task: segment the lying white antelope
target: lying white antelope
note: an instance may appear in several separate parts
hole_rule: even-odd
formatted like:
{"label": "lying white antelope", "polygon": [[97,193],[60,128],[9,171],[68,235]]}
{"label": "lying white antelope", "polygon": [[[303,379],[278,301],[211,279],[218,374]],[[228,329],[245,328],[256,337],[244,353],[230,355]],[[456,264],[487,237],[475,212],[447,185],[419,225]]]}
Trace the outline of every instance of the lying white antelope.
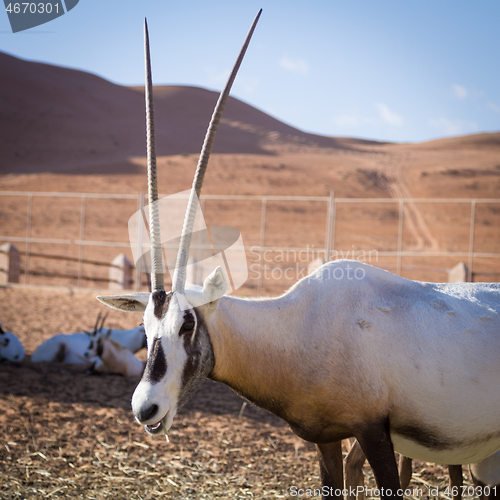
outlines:
{"label": "lying white antelope", "polygon": [[133,352],[116,341],[110,336],[111,330],[106,333],[99,332],[92,336],[90,343],[83,356],[89,360],[96,360],[94,366],[94,371],[101,373],[114,373],[133,378],[140,378],[144,369],[144,365],[139,359],[134,356]]}
{"label": "lying white antelope", "polygon": [[0,360],[3,360],[19,362],[23,360],[25,355],[25,351],[24,347],[18,337],[8,331],[3,330],[0,322]]}
{"label": "lying white antelope", "polygon": [[218,102],[202,150],[187,211],[171,292],[164,290],[152,118],[151,82],[146,28],[146,96],[148,123],[148,161],[152,292],[98,298],[118,310],[143,312],[148,345],[148,359],[143,376],[133,395],[132,408],[136,418],[150,434],[167,433],[180,406],[186,402],[205,377],[225,383],[247,399],[283,418],[297,435],[318,446],[323,496],[340,498],[343,485],[341,440],[356,436],[373,469],[382,498],[402,498],[393,448],[409,457],[437,463],[460,464],[480,461],[500,449],[500,284],[431,284],[407,280],[376,268],[353,261],[339,261],[326,264],[279,297],[253,300],[225,296],[229,280],[219,267],[205,281],[203,287],[185,286],[186,267],[196,207],[218,121],[242,53]]}
{"label": "lying white antelope", "polygon": [[58,362],[72,364],[78,364],[91,365],[95,363],[94,369],[98,371],[100,362],[96,359],[90,359],[84,355],[88,349],[91,336],[101,332],[109,331],[110,338],[114,340],[134,353],[147,346],[144,328],[142,325],[132,329],[127,330],[109,329],[104,329],[104,317],[100,324],[100,314],[92,332],[84,332],[69,334],[59,334],[52,337],[38,346],[31,357],[31,361],[36,362]]}

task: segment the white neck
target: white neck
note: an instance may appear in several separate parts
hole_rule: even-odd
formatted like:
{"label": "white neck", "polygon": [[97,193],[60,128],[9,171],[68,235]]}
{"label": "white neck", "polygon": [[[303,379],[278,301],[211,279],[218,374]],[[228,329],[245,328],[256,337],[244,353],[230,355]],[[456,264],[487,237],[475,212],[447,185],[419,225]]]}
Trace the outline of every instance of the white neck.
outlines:
{"label": "white neck", "polygon": [[[253,402],[281,416],[290,413],[290,395],[294,394],[300,401],[300,395],[309,390],[302,366],[309,361],[303,358],[308,349],[303,343],[309,341],[305,326],[307,322],[307,301],[295,301],[293,296],[261,300],[245,300],[225,296],[220,299],[217,309],[211,314],[204,315],[212,343],[215,359],[215,366],[210,377],[226,384]],[[303,318],[298,324],[297,318]]]}

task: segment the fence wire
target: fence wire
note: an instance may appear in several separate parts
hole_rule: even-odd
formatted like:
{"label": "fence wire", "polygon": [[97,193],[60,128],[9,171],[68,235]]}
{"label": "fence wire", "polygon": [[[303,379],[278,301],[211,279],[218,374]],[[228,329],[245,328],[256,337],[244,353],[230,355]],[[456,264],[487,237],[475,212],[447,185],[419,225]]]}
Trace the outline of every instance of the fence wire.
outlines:
{"label": "fence wire", "polygon": [[[246,195],[203,195],[200,206],[204,207],[206,201],[247,201],[260,203],[260,224],[257,251],[262,256],[266,252],[292,251],[297,252],[308,250],[311,248],[282,245],[265,245],[269,232],[269,202],[276,202],[290,204],[301,202],[318,202],[324,205],[326,224],[323,248],[317,250],[319,255],[324,255],[326,261],[337,252],[336,242],[339,218],[339,207],[345,206],[368,207],[377,204],[394,204],[397,215],[397,249],[376,251],[378,256],[396,258],[396,274],[401,275],[403,267],[402,262],[405,257],[447,257],[466,262],[469,282],[473,280],[475,259],[500,259],[500,252],[475,252],[477,209],[478,205],[491,204],[500,204],[500,199],[434,198],[427,199],[413,198],[336,198],[332,191],[329,196],[312,197],[308,196],[268,196]],[[85,238],[86,214],[89,200],[135,200],[138,211],[144,207],[144,194],[122,194],[64,193],[52,192],[12,192],[0,191],[0,197],[25,197],[27,201],[26,208],[26,229],[25,236],[10,236],[5,229],[0,230],[0,241],[4,243],[25,243],[23,275],[26,284],[30,274],[35,275],[36,271],[30,269],[30,258],[40,258],[57,259],[78,262],[78,274],[67,277],[77,280],[77,287],[81,286],[83,281],[107,281],[101,277],[83,276],[83,265],[119,267],[113,264],[84,258],[84,247],[111,247],[123,250],[130,248],[130,243],[126,241],[89,240]],[[469,214],[468,241],[467,251],[418,250],[405,250],[403,236],[405,225],[405,208],[416,204],[453,204],[457,206],[468,207]],[[80,206],[78,238],[38,238],[32,236],[33,222],[33,198],[56,198],[80,199]],[[55,245],[78,245],[78,257],[67,257],[31,251],[32,244]],[[140,272],[135,270],[135,288],[140,289],[141,285]],[[263,284],[262,272],[257,286],[260,293]],[[477,274],[489,274],[486,270]]]}

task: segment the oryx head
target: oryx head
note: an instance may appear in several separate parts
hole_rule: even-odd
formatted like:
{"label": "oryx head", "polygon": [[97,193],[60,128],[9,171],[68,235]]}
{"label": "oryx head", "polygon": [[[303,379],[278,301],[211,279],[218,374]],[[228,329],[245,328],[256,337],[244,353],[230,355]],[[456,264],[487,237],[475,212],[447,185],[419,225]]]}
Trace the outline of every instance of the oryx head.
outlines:
{"label": "oryx head", "polygon": [[8,337],[6,333],[2,328],[0,322],[0,347],[6,347],[9,343],[10,339]]}
{"label": "oryx head", "polygon": [[3,330],[0,322],[0,360],[4,360],[13,361],[19,362],[23,360],[25,355],[25,351],[24,347],[20,341],[15,335],[8,331]]}
{"label": "oryx head", "polygon": [[84,353],[84,357],[89,358],[101,357],[103,348],[102,343],[103,339],[109,337],[111,333],[112,329],[104,329],[104,324],[107,317],[107,312],[103,317],[99,311],[93,331],[84,331],[89,337],[89,346]]}
{"label": "oryx head", "polygon": [[184,403],[214,367],[214,357],[209,335],[203,320],[216,309],[218,301],[227,290],[228,282],[221,268],[217,268],[205,281],[203,287],[186,284],[186,269],[197,205],[215,134],[233,82],[261,13],[260,10],[252,25],[224,89],[219,98],[207,131],[196,172],[187,208],[173,279],[172,291],[166,292],[164,287],[158,204],[152,96],[152,85],[147,24],[145,22],[146,100],[148,159],[148,181],[151,254],[151,293],[140,293],[121,296],[98,297],[99,300],[112,307],[127,311],[143,312],[148,346],[148,357],[143,376],[133,395],[132,408],[137,421],[143,425],[150,434],[166,434],[179,407]]}

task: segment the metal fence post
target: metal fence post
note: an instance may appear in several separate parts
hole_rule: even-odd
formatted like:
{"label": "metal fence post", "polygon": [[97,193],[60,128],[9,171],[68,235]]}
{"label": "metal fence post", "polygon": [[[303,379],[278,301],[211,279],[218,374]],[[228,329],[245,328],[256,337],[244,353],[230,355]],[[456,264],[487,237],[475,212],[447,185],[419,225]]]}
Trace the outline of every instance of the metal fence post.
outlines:
{"label": "metal fence post", "polygon": [[263,196],[262,202],[261,217],[260,240],[260,272],[258,286],[258,290],[259,296],[261,293],[263,277],[263,261],[264,255],[265,233],[266,216],[267,204],[267,198]]}
{"label": "metal fence post", "polygon": [[327,210],[327,220],[326,243],[326,248],[325,263],[331,260],[334,241],[335,225],[335,203],[334,192],[333,189],[330,193],[330,197],[328,201]]}
{"label": "metal fence post", "polygon": [[403,235],[403,230],[404,208],[404,201],[400,199],[399,204],[399,211],[398,232],[398,236],[397,259],[397,273],[400,277],[402,273],[402,257]]}
{"label": "metal fence post", "polygon": [[30,254],[30,246],[31,224],[32,200],[33,195],[29,193],[28,197],[27,220],[27,227],[26,246],[25,269],[25,277],[24,281],[26,285],[28,282],[29,260]]}
{"label": "metal fence post", "polygon": [[85,209],[86,197],[82,195],[81,203],[80,226],[80,232],[79,253],[78,276],[78,287],[81,287],[81,282],[83,271],[83,264],[82,260],[83,260],[84,247],[83,243],[84,237],[85,213]]}
{"label": "metal fence post", "polygon": [[468,266],[467,281],[472,282],[473,263],[474,243],[475,219],[476,204],[476,200],[473,200],[471,203],[470,227],[469,245]]}

